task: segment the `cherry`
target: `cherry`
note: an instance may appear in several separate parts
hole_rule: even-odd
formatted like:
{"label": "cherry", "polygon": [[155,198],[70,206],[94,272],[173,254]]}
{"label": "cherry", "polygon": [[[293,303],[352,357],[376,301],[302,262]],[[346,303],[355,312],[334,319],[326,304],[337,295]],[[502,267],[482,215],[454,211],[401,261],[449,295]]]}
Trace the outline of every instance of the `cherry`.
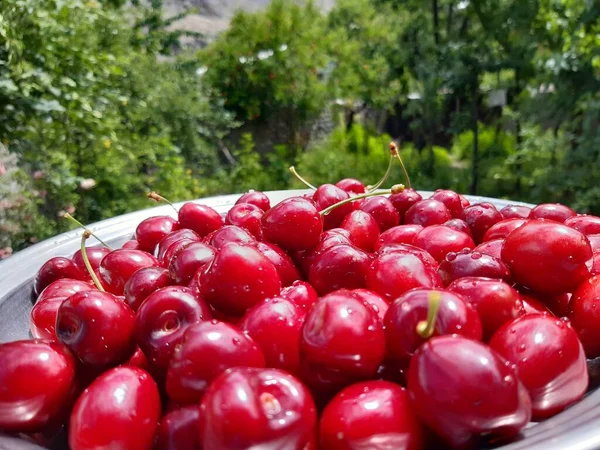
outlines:
{"label": "cherry", "polygon": [[154,216],[143,220],[137,227],[135,233],[135,238],[139,244],[139,249],[144,250],[150,253],[153,253],[157,245],[162,239],[173,231],[177,229],[179,225],[177,221],[171,217],[167,216]]}
{"label": "cherry", "polygon": [[390,359],[386,359],[380,366],[377,373],[376,378],[378,380],[382,380],[392,382],[398,385],[406,387],[406,381],[405,376],[406,368],[404,368],[399,364],[397,362]]}
{"label": "cherry", "polygon": [[[86,247],[86,253],[91,266],[94,269],[98,269],[101,261],[111,250],[105,247]],[[82,271],[87,272],[87,268],[85,266],[81,250],[77,250],[74,254],[72,258],[73,261]]]}
{"label": "cherry", "polygon": [[504,239],[495,239],[483,242],[477,246],[473,249],[473,253],[477,252],[478,253],[484,254],[501,260],[501,251],[504,244]]}
{"label": "cherry", "polygon": [[382,233],[380,235],[374,245],[375,252],[388,244],[396,243],[407,244],[412,244],[414,237],[424,228],[420,225],[400,225],[390,228]]}
{"label": "cherry", "polygon": [[279,296],[292,302],[292,303],[306,311],[318,300],[318,294],[310,284],[304,281],[297,280],[293,282],[291,286],[285,287],[280,292]]}
{"label": "cherry", "polygon": [[445,205],[437,200],[433,199],[428,199],[426,200],[421,200],[414,204],[406,211],[404,223],[407,224],[417,224],[426,227],[431,225],[442,224],[452,218],[451,213]]}
{"label": "cherry", "polygon": [[594,251],[593,256],[588,262],[587,264],[589,268],[591,276],[600,274],[600,250],[597,251]]}
{"label": "cherry", "polygon": [[421,261],[429,266],[433,269],[437,271],[438,265],[437,261],[425,250],[409,244],[388,244],[378,250],[377,254],[381,255],[394,253],[398,252],[403,253],[409,253],[414,255],[418,257]]}
{"label": "cherry", "polygon": [[509,267],[515,280],[519,283],[536,292],[548,294],[559,294],[570,292],[589,276],[589,271],[585,263],[592,257],[592,252],[589,242],[586,237],[577,230],[555,222],[546,220],[532,220],[512,232],[506,239],[501,253],[502,259]]}
{"label": "cherry", "polygon": [[168,286],[171,282],[168,270],[160,267],[146,267],[135,272],[126,283],[124,290],[125,301],[133,311],[137,311],[142,302],[152,293],[161,288]]}
{"label": "cherry", "polygon": [[400,250],[385,254],[381,254],[375,258],[371,264],[370,269],[367,275],[367,288],[377,293],[389,301],[393,301],[405,292],[413,288],[421,287],[428,288],[437,288],[442,287],[442,282],[434,267],[424,261],[419,257],[414,254],[404,251]]}
{"label": "cherry", "polygon": [[247,309],[262,300],[280,294],[281,284],[277,270],[273,263],[254,246],[230,243],[224,245],[217,253],[214,259],[200,275],[200,290],[205,299],[216,309],[226,314],[237,316],[243,315]]}
{"label": "cherry", "polygon": [[335,186],[347,192],[348,194],[353,195],[353,194],[358,195],[366,193],[366,188],[364,184],[356,179],[350,178],[346,178],[337,182]]}
{"label": "cherry", "polygon": [[472,204],[470,202],[464,195],[460,194],[459,193],[460,200],[461,198],[461,203],[463,207],[463,209],[468,207]]}
{"label": "cherry", "polygon": [[[165,254],[171,246],[181,240],[200,241],[201,239],[199,235],[193,231],[188,229],[179,229],[168,234],[168,235],[161,239],[156,248],[156,253],[157,259],[165,264]],[[166,260],[166,261],[168,265],[168,260]]]}
{"label": "cherry", "polygon": [[543,219],[550,220],[558,222],[563,223],[568,219],[572,217],[576,216],[576,212],[570,208],[564,205],[556,203],[557,204],[551,204],[547,203],[535,206],[531,211],[529,217],[531,219]]}
{"label": "cherry", "polygon": [[200,412],[199,405],[187,405],[173,410],[164,415],[161,420],[155,450],[200,450],[200,443],[198,430],[199,426]]}
{"label": "cherry", "polygon": [[362,289],[354,289],[351,291],[351,295],[356,298],[369,305],[377,314],[380,320],[383,321],[389,307],[389,303],[382,297],[376,293],[370,290],[366,289]]}
{"label": "cherry", "polygon": [[482,202],[468,207],[464,209],[464,219],[471,229],[474,241],[477,243],[481,243],[486,232],[490,228],[495,224],[504,218],[492,203]]}
{"label": "cherry", "polygon": [[583,234],[587,235],[600,234],[600,217],[589,215],[576,215],[578,216],[573,216],[565,220],[564,224],[577,230]]}
{"label": "cherry", "polygon": [[223,219],[217,211],[207,206],[189,202],[187,202],[179,209],[178,216],[180,227],[192,230],[198,234],[201,238],[218,229],[224,224]]}
{"label": "cherry", "polygon": [[267,369],[239,367],[226,371],[211,384],[202,401],[200,415],[200,426],[201,448],[205,450],[241,449],[260,448],[268,449],[280,448],[301,450],[313,439],[316,426],[316,410],[313,399],[304,385],[291,375],[277,369]]}
{"label": "cherry", "polygon": [[174,254],[170,261],[168,269],[170,278],[178,285],[185,285],[189,283],[195,273],[203,267],[207,266],[211,262],[215,256],[216,250],[212,247],[201,242],[192,242]]}
{"label": "cherry", "polygon": [[447,207],[451,214],[453,218],[462,218],[464,208],[462,204],[462,200],[460,195],[455,192],[450,190],[438,189],[433,194],[430,198],[438,201],[442,203]]}
{"label": "cherry", "polygon": [[307,277],[315,256],[331,248],[340,244],[345,244],[352,245],[350,238],[350,234],[347,230],[340,228],[332,228],[334,229],[327,230],[322,233],[319,241],[315,247],[309,250],[299,251],[294,254],[297,264],[303,272]]}
{"label": "cherry", "polygon": [[518,205],[508,205],[501,209],[500,212],[504,219],[519,218],[528,219],[530,214],[531,210],[530,207]]}
{"label": "cherry", "polygon": [[265,194],[263,192],[251,190],[240,197],[236,202],[236,204],[250,204],[254,205],[258,207],[265,212],[271,208],[269,197]]}
{"label": "cherry", "polygon": [[257,240],[246,230],[234,225],[225,225],[206,236],[204,242],[218,250],[228,243],[233,243],[255,245]]}
{"label": "cherry", "polygon": [[129,366],[120,366],[107,371],[99,377],[81,394],[72,411],[69,424],[69,447],[73,450],[89,450],[103,448],[118,450],[152,450],[160,415],[161,405],[157,386],[148,373],[141,369]]}
{"label": "cherry", "polygon": [[438,272],[445,286],[456,280],[466,277],[484,277],[511,281],[511,274],[505,263],[501,260],[485,254],[466,249],[458,253],[448,253],[445,259],[440,263]]}
{"label": "cherry", "polygon": [[233,206],[228,212],[225,219],[226,224],[238,226],[247,230],[257,239],[262,239],[261,219],[264,213],[264,211],[259,207],[255,205],[247,203],[241,203]]}
{"label": "cherry", "polygon": [[59,340],[69,347],[78,358],[86,365],[102,367],[116,364],[125,361],[135,350],[134,332],[135,314],[128,305],[114,295],[106,292],[94,291],[85,291],[73,294],[62,303],[58,309],[56,324],[56,334]]}
{"label": "cherry", "polygon": [[443,261],[448,253],[460,251],[464,249],[473,249],[475,245],[471,237],[467,234],[442,225],[432,225],[421,230],[414,238],[412,245],[424,249],[429,253],[439,262]]}
{"label": "cherry", "polygon": [[392,194],[389,198],[390,201],[399,213],[402,221],[408,209],[416,203],[422,200],[422,196],[418,192],[413,189],[409,188],[404,190],[400,193]]}
{"label": "cherry", "polygon": [[323,230],[323,220],[314,203],[302,197],[292,197],[284,200],[267,211],[263,216],[262,221],[263,235],[266,240],[276,244],[285,250],[292,251],[309,249],[313,247],[318,243],[320,235]]}
{"label": "cherry", "polygon": [[454,219],[449,220],[443,224],[443,225],[456,230],[464,233],[468,235],[472,238],[472,233],[470,228],[464,220],[458,218],[454,218]]}
{"label": "cherry", "polygon": [[61,343],[42,340],[22,340],[0,344],[0,386],[0,429],[9,432],[36,432],[41,431],[68,407],[72,399],[76,365],[75,360],[67,348]]}
{"label": "cherry", "polygon": [[[341,201],[348,199],[350,196],[347,192],[331,184],[324,184],[319,186],[313,195],[313,199],[316,204],[318,210],[321,211]],[[347,203],[335,209],[323,217],[324,229],[327,230],[333,228],[338,227],[346,215],[353,211],[356,206],[352,203]]]}
{"label": "cherry", "polygon": [[448,290],[459,294],[477,310],[483,326],[483,331],[484,339],[487,340],[493,335],[500,326],[509,321],[525,314],[523,303],[518,292],[508,284],[500,280],[496,280],[482,277],[465,277],[454,281],[448,286]]}
{"label": "cherry", "polygon": [[522,302],[526,314],[547,313],[554,315],[550,310],[543,302],[536,298],[530,295],[526,294],[522,292],[519,292],[519,295]]}
{"label": "cherry", "polygon": [[37,302],[32,309],[30,315],[30,329],[31,333],[34,338],[52,340],[58,340],[55,329],[56,323],[56,319],[60,305],[62,304],[67,297],[51,297]]}
{"label": "cherry", "polygon": [[569,303],[568,312],[567,316],[578,335],[588,359],[592,359],[600,356],[600,314],[598,305],[600,301],[600,276],[594,276],[585,281],[574,291]]}
{"label": "cherry", "polygon": [[319,440],[321,448],[331,450],[353,450],[359,448],[382,448],[414,450],[419,450],[423,448],[423,441],[422,430],[411,405],[410,398],[406,390],[396,384],[385,381],[367,381],[354,384],[339,392],[326,407],[320,419],[319,428]]}
{"label": "cherry", "polygon": [[62,278],[53,282],[42,291],[37,298],[37,302],[43,302],[44,300],[61,297],[67,297],[77,292],[95,289],[94,286],[87,282],[73,279]]}
{"label": "cherry", "polygon": [[482,242],[498,239],[505,239],[511,232],[520,227],[524,224],[528,222],[528,219],[520,219],[515,218],[511,219],[504,219],[496,223],[488,229],[483,237]]}
{"label": "cherry", "polygon": [[526,389],[516,375],[513,369],[496,353],[485,344],[457,335],[436,337],[423,344],[412,357],[407,378],[409,393],[418,417],[453,448],[461,449],[475,447],[482,437],[495,438],[509,438],[518,434],[531,418],[531,401]]}
{"label": "cherry", "polygon": [[340,244],[325,251],[317,255],[314,259],[310,268],[308,279],[311,284],[320,295],[339,289],[344,288],[352,289],[365,287],[367,274],[371,261],[370,255],[358,248],[351,245]]}
{"label": "cherry", "polygon": [[295,281],[300,279],[300,274],[296,266],[287,253],[286,253],[280,248],[274,244],[263,242],[258,242],[257,245],[258,250],[272,262],[276,269],[280,279],[282,286],[290,286]]}
{"label": "cherry", "polygon": [[586,236],[587,237],[593,252],[595,253],[599,251],[600,251],[600,234],[591,234]]}
{"label": "cherry", "polygon": [[140,250],[118,249],[111,252],[102,259],[99,270],[101,280],[106,286],[108,291],[116,295],[123,295],[125,285],[131,276],[138,270],[145,267],[160,266],[155,257],[145,252]]}
{"label": "cherry", "polygon": [[142,350],[137,346],[136,349],[131,357],[127,361],[124,365],[134,366],[147,371],[151,369],[149,362],[146,357]]}
{"label": "cherry", "polygon": [[164,252],[163,257],[161,260],[161,265],[168,269],[174,256],[180,251],[189,245],[194,243],[198,243],[200,241],[193,239],[189,239],[185,238],[177,241],[170,245],[168,249]]}
{"label": "cherry", "polygon": [[365,198],[359,208],[363,211],[368,213],[373,216],[378,225],[379,231],[384,232],[393,227],[398,226],[400,219],[400,215],[388,198],[381,196]]}
{"label": "cherry", "polygon": [[179,344],[176,348],[170,361],[166,381],[166,389],[170,399],[180,404],[191,404],[199,402],[211,382],[227,369],[238,366],[253,367],[265,367],[265,356],[255,341],[236,327],[226,323],[213,320],[196,323],[189,326]]}
{"label": "cherry", "polygon": [[136,250],[140,250],[140,246],[137,240],[133,239],[126,241],[122,246],[121,248],[124,249]]}
{"label": "cherry", "polygon": [[169,286],[158,290],[148,296],[138,309],[135,322],[135,335],[137,343],[152,364],[159,368],[166,368],[176,345],[180,342],[188,326],[200,321],[212,319],[212,314],[209,307],[203,300],[196,297],[190,289],[178,286]]}
{"label": "cherry", "polygon": [[43,264],[37,273],[34,279],[34,292],[39,295],[44,289],[52,283],[60,279],[66,278],[84,281],[90,280],[88,274],[77,266],[72,260],[64,257],[53,257]]}
{"label": "cherry", "polygon": [[353,244],[359,248],[367,252],[372,251],[380,233],[379,227],[374,217],[368,213],[361,210],[355,210],[346,216],[342,222],[341,228],[346,229],[350,234],[350,239]]}

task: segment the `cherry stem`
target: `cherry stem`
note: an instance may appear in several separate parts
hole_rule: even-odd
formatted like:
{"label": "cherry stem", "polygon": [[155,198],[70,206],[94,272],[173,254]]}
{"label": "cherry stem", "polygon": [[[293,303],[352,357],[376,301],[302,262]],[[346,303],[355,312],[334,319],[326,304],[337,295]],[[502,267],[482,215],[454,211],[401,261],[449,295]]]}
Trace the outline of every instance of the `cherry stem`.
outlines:
{"label": "cherry stem", "polygon": [[332,211],[337,208],[345,204],[361,199],[379,195],[394,194],[402,192],[406,188],[401,184],[395,185],[390,189],[383,190],[376,192],[370,192],[350,197],[332,205],[319,212],[323,216],[328,215]]}
{"label": "cherry stem", "polygon": [[317,190],[317,188],[306,180],[306,179],[299,175],[294,166],[289,166],[289,171],[300,181],[309,188],[313,190]]}
{"label": "cherry stem", "polygon": [[380,188],[380,187],[388,178],[391,171],[393,160],[393,155],[390,155],[388,166],[386,171],[384,175],[375,185],[371,186],[370,185],[367,191],[372,192]]}
{"label": "cherry stem", "polygon": [[431,291],[428,296],[429,305],[428,310],[427,320],[419,322],[416,330],[419,335],[424,339],[428,339],[433,336],[434,331],[440,305],[441,301],[441,295],[439,291]]}
{"label": "cherry stem", "polygon": [[113,249],[107,244],[102,240],[93,232],[84,225],[70,214],[65,212],[64,217],[74,223],[80,227],[86,232],[88,232],[90,236],[92,236],[100,242],[103,246],[112,251]]}
{"label": "cherry stem", "polygon": [[411,184],[409,176],[406,168],[401,157],[398,149],[395,143],[392,141],[389,145],[390,150],[392,157],[393,157],[397,158],[400,163],[400,164],[405,176],[408,188],[411,189]]}
{"label": "cherry stem", "polygon": [[152,191],[147,194],[148,198],[157,202],[164,202],[171,206],[178,215],[179,212],[172,202],[171,202],[167,199],[156,192]]}
{"label": "cherry stem", "polygon": [[84,264],[98,290],[105,293],[105,289],[102,286],[100,282],[89,261],[87,253],[85,244],[87,240],[92,234],[89,230],[85,230],[82,235],[81,244],[81,252]]}

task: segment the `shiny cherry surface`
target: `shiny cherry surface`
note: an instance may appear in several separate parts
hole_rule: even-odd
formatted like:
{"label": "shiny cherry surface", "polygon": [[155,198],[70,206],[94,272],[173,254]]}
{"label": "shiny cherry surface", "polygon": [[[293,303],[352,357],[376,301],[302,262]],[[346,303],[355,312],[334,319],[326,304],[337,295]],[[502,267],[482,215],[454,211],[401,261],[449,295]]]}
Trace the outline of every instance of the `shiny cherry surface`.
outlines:
{"label": "shiny cherry surface", "polygon": [[139,245],[139,249],[150,253],[154,253],[154,251],[159,242],[166,236],[178,228],[179,224],[176,219],[169,216],[154,216],[143,220],[137,227],[135,233],[135,238]]}
{"label": "shiny cherry surface", "polygon": [[496,223],[488,229],[483,237],[482,241],[484,242],[497,239],[505,239],[510,233],[524,224],[529,220],[526,219],[512,218],[514,219],[505,219],[500,221]]}
{"label": "shiny cherry surface", "polygon": [[402,192],[396,194],[392,194],[389,198],[390,201],[399,213],[400,215],[400,220],[403,221],[406,213],[409,208],[416,203],[422,200],[422,196],[415,190],[411,188],[403,190]]}
{"label": "shiny cherry surface", "polygon": [[181,228],[189,229],[198,234],[201,238],[216,230],[222,226],[224,221],[220,214],[212,208],[197,203],[187,202],[179,209],[178,216],[178,220]]}
{"label": "shiny cherry surface", "polygon": [[207,265],[212,261],[216,253],[216,249],[202,242],[192,242],[181,249],[173,255],[168,266],[169,274],[170,278],[178,285],[187,285],[198,270]]}
{"label": "shiny cherry surface", "polygon": [[320,295],[324,295],[330,292],[343,288],[351,289],[358,288],[364,288],[371,261],[370,255],[358,248],[351,245],[342,244],[331,248],[317,255],[312,262],[309,273],[308,279],[310,283]]}
{"label": "shiny cherry surface", "polygon": [[452,215],[446,206],[440,201],[433,199],[428,199],[426,200],[421,200],[410,207],[406,212],[404,222],[406,224],[417,224],[426,227],[433,225],[439,225],[451,219]]}
{"label": "shiny cherry surface", "polygon": [[388,198],[381,196],[365,198],[359,208],[364,211],[372,215],[378,225],[380,232],[383,232],[398,225],[400,220],[400,215]]}
{"label": "shiny cherry surface", "polygon": [[256,244],[259,251],[271,261],[275,267],[279,276],[282,286],[284,287],[292,285],[295,281],[300,279],[301,277],[298,269],[288,254],[279,247],[277,245],[266,242],[259,242]]}
{"label": "shiny cherry surface", "polygon": [[421,225],[400,225],[390,228],[381,234],[375,243],[374,250],[376,251],[389,244],[397,243],[408,244],[412,244],[414,238],[420,231],[424,229]]}
{"label": "shiny cherry surface", "polygon": [[519,218],[528,219],[530,214],[531,210],[530,207],[518,205],[508,205],[501,209],[500,212],[504,219]]}
{"label": "shiny cherry surface", "polygon": [[531,219],[543,219],[555,221],[560,223],[564,223],[568,219],[572,217],[576,216],[576,212],[570,208],[564,205],[556,203],[551,204],[547,203],[545,204],[540,204],[534,207],[531,211],[529,217]]}
{"label": "shiny cherry surface", "polygon": [[198,430],[199,426],[200,410],[198,405],[188,405],[173,410],[165,414],[161,420],[155,450],[200,450],[200,443]]}
{"label": "shiny cherry surface", "polygon": [[579,215],[568,218],[564,223],[566,225],[575,229],[586,235],[599,234],[600,232],[600,217],[596,216],[588,215]]}
{"label": "shiny cherry surface", "polygon": [[345,217],[341,224],[341,228],[346,229],[350,234],[350,241],[359,248],[367,252],[372,251],[377,240],[379,238],[380,232],[377,222],[373,216],[366,212],[361,210],[355,210]]}
{"label": "shiny cherry surface", "polygon": [[482,202],[470,206],[464,209],[464,219],[471,229],[474,241],[477,243],[481,243],[486,232],[490,228],[495,224],[503,219],[502,215],[492,203]]}
{"label": "shiny cherry surface", "polygon": [[243,203],[251,204],[257,206],[264,211],[267,211],[271,207],[269,199],[267,195],[262,192],[258,191],[251,190],[243,195],[236,201],[236,204],[245,204]]}
{"label": "shiny cherry surface", "polygon": [[161,267],[146,267],[135,272],[130,278],[126,284],[124,290],[125,302],[130,306],[132,310],[137,311],[142,302],[152,293],[161,288],[168,286],[171,282],[168,270]]}
{"label": "shiny cherry surface", "polygon": [[123,295],[125,285],[131,276],[138,270],[145,267],[153,267],[160,265],[157,259],[146,252],[140,250],[118,249],[111,252],[102,259],[99,269],[99,273],[102,280],[110,292],[116,295]]}
{"label": "shiny cherry surface", "polygon": [[[86,247],[86,254],[88,258],[90,264],[93,269],[98,269],[101,261],[110,251],[107,247]],[[87,269],[84,262],[81,250],[77,250],[73,255],[72,260],[82,271],[87,272]]]}
{"label": "shiny cherry surface", "polygon": [[472,249],[476,246],[472,238],[467,234],[443,225],[432,225],[421,230],[414,238],[412,245],[424,249],[430,254],[439,262],[443,261],[448,253],[453,252],[458,252],[464,249]]}
{"label": "shiny cherry surface", "polygon": [[255,205],[247,203],[241,203],[233,206],[228,212],[225,219],[226,224],[238,226],[247,230],[257,239],[262,239],[261,219],[264,212],[261,208]]}
{"label": "shiny cherry surface", "polygon": [[46,287],[57,280],[66,278],[85,281],[89,279],[89,275],[79,267],[70,259],[63,257],[53,257],[44,263],[37,273],[34,279],[34,292],[39,295]]}
{"label": "shiny cherry surface", "polygon": [[585,281],[574,291],[569,303],[567,316],[578,335],[580,340],[583,345],[587,358],[591,359],[600,356],[600,276],[595,276]]}
{"label": "shiny cherry surface", "polygon": [[[324,184],[319,186],[312,196],[319,212],[341,201],[349,198],[350,196],[347,192],[331,184]],[[327,230],[339,226],[345,216],[355,209],[355,205],[352,203],[347,203],[333,210],[323,218],[324,222],[324,229]]]}
{"label": "shiny cherry surface", "polygon": [[439,265],[438,273],[446,286],[455,280],[466,277],[484,277],[511,281],[511,272],[505,263],[501,260],[485,254],[466,249],[458,253],[448,253],[443,261]]}

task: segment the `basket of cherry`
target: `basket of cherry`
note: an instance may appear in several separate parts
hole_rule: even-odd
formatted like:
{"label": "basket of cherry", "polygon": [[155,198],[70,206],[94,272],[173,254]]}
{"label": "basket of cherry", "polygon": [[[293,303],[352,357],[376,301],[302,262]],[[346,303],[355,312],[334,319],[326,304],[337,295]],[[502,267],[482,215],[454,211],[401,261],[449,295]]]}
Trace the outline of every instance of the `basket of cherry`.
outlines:
{"label": "basket of cherry", "polygon": [[[561,204],[532,205],[464,195],[448,190],[421,192],[400,184],[382,190],[390,170],[372,187],[352,178],[341,180],[299,191],[250,192],[173,204],[154,192],[148,197],[166,204],[81,228],[36,245],[0,264],[0,449],[221,450],[261,449],[280,450],[558,449],[587,450],[600,448],[600,393],[595,359],[600,355],[600,221],[600,217],[581,215]],[[390,147],[390,167],[401,159],[393,143]]]}

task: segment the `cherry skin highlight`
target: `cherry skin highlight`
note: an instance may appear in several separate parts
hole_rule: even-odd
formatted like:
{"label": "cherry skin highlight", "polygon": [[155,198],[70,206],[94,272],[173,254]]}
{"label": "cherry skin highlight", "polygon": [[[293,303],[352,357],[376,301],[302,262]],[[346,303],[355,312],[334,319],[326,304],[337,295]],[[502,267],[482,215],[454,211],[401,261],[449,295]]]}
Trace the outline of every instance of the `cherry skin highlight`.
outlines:
{"label": "cherry skin highlight", "polygon": [[420,231],[424,229],[421,225],[398,225],[400,226],[393,227],[381,233],[374,246],[374,250],[376,251],[389,244],[397,243],[406,244],[412,244],[414,238]]}
{"label": "cherry skin highlight", "polygon": [[236,204],[251,204],[257,206],[262,210],[266,212],[271,207],[269,197],[262,192],[258,191],[249,191],[241,196],[236,202]]}
{"label": "cherry skin highlight", "polygon": [[538,205],[531,210],[529,217],[531,219],[543,219],[555,221],[560,223],[564,223],[568,219],[572,217],[576,216],[576,212],[570,208],[564,205],[556,203],[557,204],[551,204],[547,203]]}
{"label": "cherry skin highlight", "polygon": [[139,249],[146,251],[150,253],[154,253],[155,248],[162,239],[173,231],[177,229],[179,225],[177,221],[171,217],[167,216],[155,216],[143,220],[137,227],[135,233],[135,238],[139,245]]}
{"label": "cherry skin highlight", "polygon": [[352,289],[365,287],[367,274],[369,270],[371,259],[367,253],[360,249],[350,245],[341,244],[331,248],[316,256],[311,265],[308,278],[310,283],[320,295],[324,295],[330,292],[343,288]]}
{"label": "cherry skin highlight", "polygon": [[518,205],[509,205],[499,210],[504,219],[519,218],[528,219],[530,214],[531,210],[530,207]]}
{"label": "cherry skin highlight", "polygon": [[146,267],[135,272],[128,281],[125,286],[124,291],[125,301],[133,311],[137,311],[142,302],[152,293],[161,288],[168,286],[171,282],[168,270],[160,267]]}
{"label": "cherry skin highlight", "polygon": [[467,234],[442,225],[432,225],[421,230],[413,239],[412,245],[424,249],[429,253],[439,262],[443,261],[448,253],[460,251],[464,249],[472,249],[476,246],[472,238]]}
{"label": "cherry skin highlight", "polygon": [[503,216],[492,203],[483,202],[465,208],[464,213],[464,219],[471,229],[475,243],[481,243],[488,229],[498,222],[503,220]]}
{"label": "cherry skin highlight", "polygon": [[482,242],[486,242],[491,240],[500,239],[505,239],[510,233],[524,224],[529,220],[526,219],[505,219],[496,223],[488,229],[483,237]]}
{"label": "cherry skin highlight", "polygon": [[568,226],[575,229],[586,235],[600,234],[600,217],[589,215],[579,215],[568,218],[564,223]]}
{"label": "cherry skin highlight", "polygon": [[448,209],[443,203],[433,199],[429,199],[427,200],[421,200],[410,207],[406,212],[404,222],[406,224],[417,224],[426,227],[433,225],[439,225],[451,219],[452,215]]}
{"label": "cherry skin highlight", "polygon": [[261,219],[264,213],[264,211],[259,207],[255,205],[247,203],[241,203],[233,206],[228,212],[225,219],[226,224],[238,226],[247,230],[257,239],[262,239]]}
{"label": "cherry skin highlight", "polygon": [[186,202],[179,210],[178,215],[178,220],[181,228],[193,230],[201,238],[218,229],[225,223],[219,213],[210,207],[190,202]]}
{"label": "cherry skin highlight", "polygon": [[506,264],[501,260],[485,254],[466,249],[458,253],[448,253],[443,261],[439,265],[438,273],[446,286],[453,281],[466,277],[484,277],[504,280],[510,283],[511,279],[511,273]]}
{"label": "cherry skin highlight", "polygon": [[592,359],[600,356],[600,312],[598,311],[600,307],[600,276],[595,276],[585,281],[574,291],[569,303],[567,316],[578,336],[583,346],[587,358]]}
{"label": "cherry skin highlight", "polygon": [[[313,199],[319,211],[321,211],[339,202],[350,198],[350,195],[345,191],[331,184],[324,184],[319,186],[313,195]],[[346,215],[353,211],[356,206],[352,203],[347,203],[333,210],[323,218],[324,228],[326,230],[333,228],[338,227]]]}
{"label": "cherry skin highlight", "polygon": [[401,192],[396,194],[392,194],[389,198],[390,201],[399,213],[401,222],[403,221],[406,213],[411,206],[418,202],[422,200],[422,196],[415,190],[410,188],[409,189],[405,189]]}
{"label": "cherry skin highlight", "polygon": [[60,279],[68,278],[82,281],[86,281],[89,279],[89,275],[80,268],[70,259],[62,257],[54,257],[44,263],[37,273],[34,279],[34,292],[39,295],[44,289],[52,283]]}
{"label": "cherry skin highlight", "polygon": [[359,208],[363,211],[371,214],[377,223],[380,232],[384,232],[389,229],[398,225],[400,220],[400,215],[388,198],[381,196],[365,198]]}
{"label": "cherry skin highlight", "polygon": [[[86,247],[86,253],[87,257],[92,269],[98,269],[101,261],[110,251],[107,247]],[[72,258],[73,261],[82,271],[87,273],[87,269],[84,262],[81,250],[77,250],[74,254]]]}
{"label": "cherry skin highlight", "polygon": [[151,255],[143,251],[137,250],[119,249],[111,252],[102,259],[99,269],[101,280],[106,286],[108,291],[116,295],[123,295],[125,285],[132,275],[138,270],[145,267],[156,267],[160,265],[157,259]]}
{"label": "cherry skin highlight", "polygon": [[165,414],[162,418],[160,423],[159,432],[155,449],[158,450],[200,450],[200,443],[198,433],[200,414],[200,410],[199,405],[190,405],[175,409]]}
{"label": "cherry skin highlight", "polygon": [[450,190],[438,189],[434,193],[430,198],[441,202],[447,207],[451,214],[453,218],[457,218],[459,219],[463,217],[464,206],[463,207],[460,195],[455,192]]}
{"label": "cherry skin highlight", "polygon": [[345,217],[341,224],[341,228],[346,229],[350,234],[350,240],[355,246],[367,252],[372,251],[379,236],[380,232],[377,222],[373,216],[368,213],[361,210],[355,210]]}

